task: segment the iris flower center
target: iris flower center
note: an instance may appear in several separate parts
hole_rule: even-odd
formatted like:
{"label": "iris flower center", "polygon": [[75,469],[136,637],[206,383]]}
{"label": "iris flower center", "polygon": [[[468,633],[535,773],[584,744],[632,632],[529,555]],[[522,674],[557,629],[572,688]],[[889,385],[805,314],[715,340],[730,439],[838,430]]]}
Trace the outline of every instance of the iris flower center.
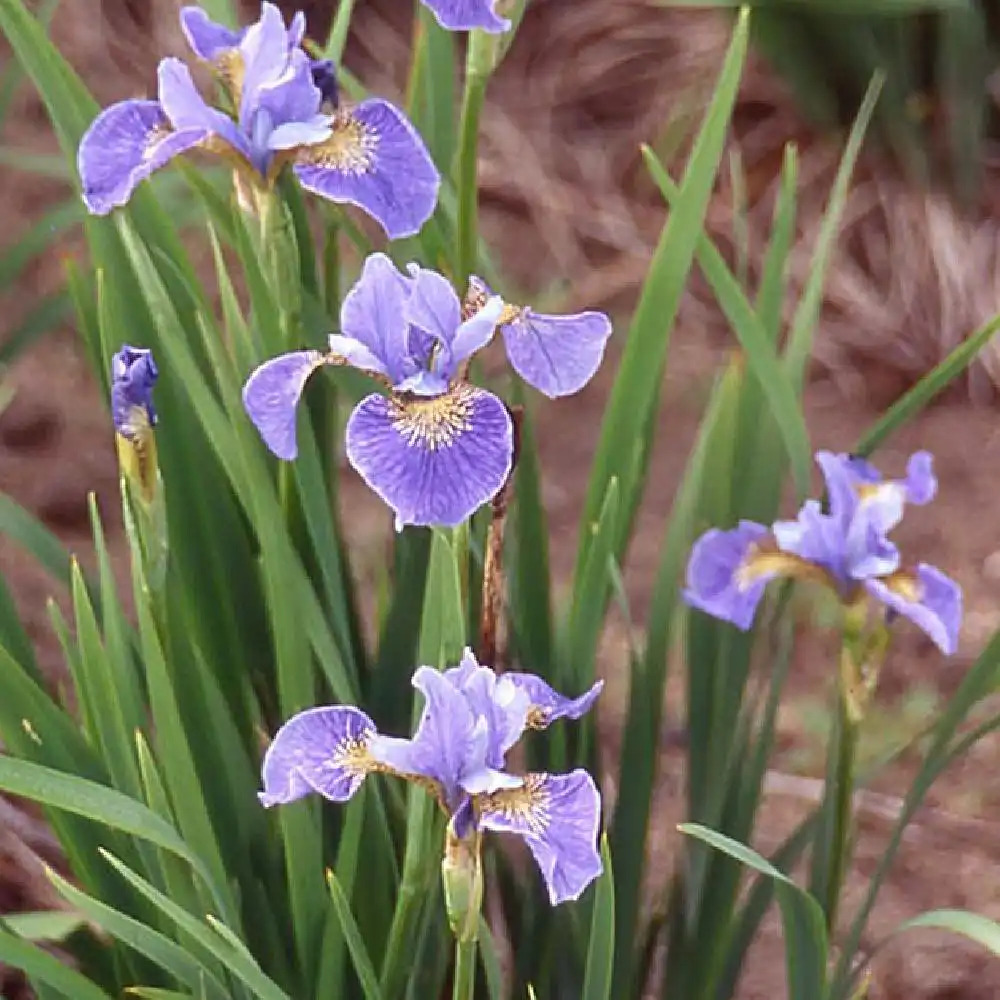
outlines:
{"label": "iris flower center", "polygon": [[337,114],[332,123],[332,134],[324,142],[302,149],[296,162],[328,168],[358,175],[367,173],[373,165],[378,144],[378,135],[363,122],[344,114]]}
{"label": "iris flower center", "polygon": [[460,385],[453,390],[440,396],[392,401],[390,412],[394,429],[403,436],[408,445],[421,447],[432,451],[451,446],[458,437],[472,430],[474,390],[467,385]]}

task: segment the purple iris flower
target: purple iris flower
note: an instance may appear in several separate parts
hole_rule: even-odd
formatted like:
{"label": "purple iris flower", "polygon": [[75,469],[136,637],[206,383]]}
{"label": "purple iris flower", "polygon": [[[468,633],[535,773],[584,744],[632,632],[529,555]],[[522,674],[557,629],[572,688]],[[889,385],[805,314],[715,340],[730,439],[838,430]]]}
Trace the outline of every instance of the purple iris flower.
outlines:
{"label": "purple iris flower", "polygon": [[155,425],[157,417],[152,400],[152,390],[158,375],[158,370],[151,350],[124,345],[121,349],[113,355],[111,363],[111,400],[112,418],[116,432],[131,441],[135,440]]}
{"label": "purple iris flower", "polygon": [[826,483],[829,504],[825,511],[817,500],[807,500],[794,521],[776,521],[771,528],[745,520],[732,530],[710,529],[695,543],[688,566],[685,598],[693,607],[747,630],[768,582],[777,577],[788,576],[819,581],[834,589],[844,603],[854,603],[867,594],[886,606],[888,619],[900,614],[912,620],[946,655],[956,652],[962,616],[961,587],[936,568],[920,563],[915,570],[904,569],[898,548],[887,535],[901,521],[906,503],[922,505],[934,498],[937,486],[929,452],[917,452],[910,458],[904,480],[885,480],[870,463],[847,455],[820,451],[816,457]]}
{"label": "purple iris flower", "polygon": [[552,396],[580,389],[598,367],[612,325],[604,314],[584,313],[569,317],[548,317],[508,305],[482,288],[464,306],[444,276],[411,263],[405,276],[381,253],[367,258],[360,279],[343,300],[340,333],[329,337],[329,353],[311,350],[290,353],[265,362],[250,375],[243,392],[245,408],[269,448],[284,461],[296,458],[296,409],[307,378],[323,364],[349,364],[370,373],[390,391],[363,398],[350,416],[346,430],[347,458],[369,486],[395,511],[397,529],[405,525],[458,525],[497,493],[508,477],[512,463],[513,431],[508,409],[498,397],[464,380],[469,358],[488,343],[499,325],[513,365],[527,380]]}
{"label": "purple iris flower", "polygon": [[578,719],[592,707],[604,684],[600,681],[578,699],[565,699],[535,675],[519,673],[496,675],[492,669],[479,665],[469,649],[458,667],[441,672],[420,666],[412,677],[426,704],[415,735],[410,740],[379,735],[371,719],[357,708],[345,706],[313,708],[295,716],[281,727],[264,757],[261,802],[265,807],[292,802],[314,791],[337,803],[350,799],[370,772],[389,773],[420,784],[432,793],[449,816],[457,836],[464,838],[477,829],[514,833],[526,842],[541,870],[553,905],[576,898],[603,870],[596,843],[601,811],[600,795],[590,774],[579,769],[567,774],[532,773],[521,776],[504,771],[505,755],[528,728],[542,728],[559,718]]}
{"label": "purple iris flower", "polygon": [[186,65],[175,57],[162,60],[158,69],[158,100],[125,100],[102,111],[82,139],[77,157],[84,201],[92,214],[105,214],[126,203],[137,185],[180,153],[198,148],[223,156],[258,188],[268,188],[285,165],[291,164],[303,187],[332,201],[356,205],[377,220],[391,239],[416,233],[435,209],[440,177],[420,136],[398,109],[381,99],[368,99],[351,108],[339,106],[334,68],[328,62],[311,60],[300,47],[306,27],[300,11],[287,29],[277,6],[264,2],[259,21],[237,33],[211,21],[202,9],[188,6],[181,11],[182,28],[195,54],[215,68],[231,101],[232,115],[207,104],[197,90]]}
{"label": "purple iris flower", "polygon": [[421,0],[430,10],[444,29],[457,31],[479,29],[495,33],[507,31],[511,26],[509,20],[498,16],[495,11],[497,0]]}

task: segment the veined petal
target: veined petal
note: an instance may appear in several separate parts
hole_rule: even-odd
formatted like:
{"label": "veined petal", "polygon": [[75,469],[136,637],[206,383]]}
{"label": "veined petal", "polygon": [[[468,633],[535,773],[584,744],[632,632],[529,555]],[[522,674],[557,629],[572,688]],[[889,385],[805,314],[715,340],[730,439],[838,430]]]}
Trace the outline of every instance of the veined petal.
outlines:
{"label": "veined petal", "polygon": [[909,619],[928,635],[943,653],[951,656],[957,649],[962,617],[963,600],[961,588],[956,582],[936,568],[926,564],[919,564],[914,572],[901,571],[884,578],[864,581],[866,589],[895,612]]}
{"label": "veined petal", "polygon": [[292,802],[311,792],[316,792],[331,800],[341,802],[353,796],[368,773],[377,767],[367,748],[376,732],[372,719],[354,707],[334,706],[306,710],[293,717],[280,728],[265,755],[262,768],[263,786],[258,798],[265,807]]}
{"label": "veined petal", "polygon": [[462,383],[440,397],[405,399],[372,395],[361,401],[352,413],[346,428],[348,458],[361,477],[395,511],[397,529],[406,524],[453,526],[459,524],[497,493],[509,474],[512,455],[512,426],[508,411],[501,401],[487,391]]}
{"label": "veined petal", "polygon": [[340,111],[333,121],[333,134],[325,142],[297,150],[295,172],[306,189],[334,201],[358,206],[379,222],[391,240],[417,233],[434,211],[440,182],[440,176],[420,136],[401,112],[385,101],[370,98],[349,111]]}
{"label": "veined petal", "polygon": [[424,696],[425,704],[417,730],[411,740],[381,737],[372,742],[371,751],[377,762],[404,776],[414,776],[426,779],[441,789],[445,801],[451,809],[457,808],[461,797],[462,780],[468,774],[477,773],[485,767],[487,734],[461,693],[438,671],[428,667],[419,667],[412,677],[413,686]]}
{"label": "veined petal", "polygon": [[602,359],[606,343],[612,332],[611,322],[604,313],[592,312],[563,316],[539,314],[528,308],[517,310],[513,319],[502,324],[501,329],[510,363],[523,379],[549,397],[559,397],[577,392],[587,384],[596,372]]}
{"label": "veined petal", "polygon": [[436,397],[448,393],[449,385],[448,379],[437,373],[421,369],[394,385],[393,389],[399,393],[408,393],[423,397]]}
{"label": "veined petal", "polygon": [[239,120],[242,128],[247,128],[258,103],[258,96],[262,88],[272,83],[285,72],[289,59],[288,35],[280,9],[269,1],[261,4],[261,18],[245,30],[239,45],[239,51],[242,62],[242,92],[240,96]]}
{"label": "veined petal", "polygon": [[[491,668],[479,665],[471,649],[466,648],[459,666],[445,671],[444,675],[466,698],[474,714],[486,720],[488,733],[486,763],[489,768],[500,769],[504,766],[506,752],[519,740],[528,724],[531,700],[527,692],[511,681],[512,674],[498,676]],[[476,789],[466,786],[466,792],[486,791],[482,788]]]}
{"label": "veined petal", "polygon": [[[274,127],[311,123],[317,118],[321,102],[321,94],[314,82],[309,57],[300,49],[295,49],[290,54],[286,68],[281,74],[259,85],[255,105],[255,112],[266,110]],[[326,132],[321,136],[311,133],[301,144],[306,145],[327,139],[331,133],[331,116],[321,116]],[[293,148],[294,143],[277,146],[271,144],[270,148]]]}
{"label": "veined petal", "polygon": [[510,684],[527,695],[530,706],[527,719],[527,725],[534,729],[543,729],[560,718],[579,719],[591,709],[603,689],[604,681],[600,680],[582,695],[576,698],[568,698],[558,693],[541,678],[531,673],[508,672],[501,677],[497,684]]}
{"label": "veined petal", "polygon": [[287,150],[302,146],[321,142],[328,138],[331,132],[329,115],[317,114],[305,121],[290,121],[277,126],[270,134],[267,141],[268,149],[272,151]]}
{"label": "veined petal", "polygon": [[474,315],[462,322],[455,332],[451,345],[451,375],[456,371],[459,365],[488,344],[492,338],[505,306],[500,296],[492,296]]}
{"label": "veined petal", "polygon": [[510,27],[510,21],[495,14],[495,0],[422,0],[432,12],[442,27],[449,30],[464,31],[478,28],[490,32],[497,33],[507,31]]}
{"label": "veined petal", "polygon": [[214,63],[221,54],[238,46],[244,32],[232,30],[211,20],[202,8],[195,6],[185,6],[180,13],[180,19],[182,30],[191,48],[200,59]]}
{"label": "veined petal", "polygon": [[297,455],[296,424],[296,410],[307,379],[324,361],[324,357],[319,351],[309,350],[281,355],[262,364],[251,374],[243,389],[243,403],[248,415],[268,447],[275,455],[286,461],[292,461]]}
{"label": "veined petal", "polygon": [[412,355],[419,359],[424,352],[414,348],[413,341],[418,331],[428,335],[433,340],[434,352],[431,362],[433,373],[440,379],[447,381],[455,375],[460,364],[490,340],[504,307],[502,300],[494,296],[473,316],[463,322],[461,303],[450,282],[437,272],[411,264],[409,270],[412,280],[411,293],[407,304],[406,317],[410,325],[409,338]]}
{"label": "veined petal", "polygon": [[553,905],[578,898],[584,890],[603,870],[597,844],[601,807],[600,795],[592,778],[586,771],[579,769],[565,775],[527,774],[521,788],[474,799],[480,828],[517,834],[526,842],[540,869]]}
{"label": "veined petal", "polygon": [[337,334],[330,334],[328,338],[329,349],[331,353],[351,366],[363,371],[388,377],[388,372],[383,361],[373,353],[367,345],[353,338]]}
{"label": "veined petal", "polygon": [[778,570],[762,559],[755,564],[755,558],[770,535],[767,528],[754,522],[742,520],[736,528],[729,530],[711,529],[700,537],[693,547],[687,570],[687,586],[683,595],[688,604],[715,617],[729,622],[744,630],[749,629],[768,582],[778,574]]}
{"label": "veined petal", "polygon": [[405,315],[408,323],[420,328],[441,344],[449,348],[461,321],[461,304],[450,282],[437,272],[411,263],[407,268],[411,279],[410,294],[406,304]]}
{"label": "veined petal", "polygon": [[[387,375],[395,384],[411,373],[404,367],[407,356],[407,326],[404,313],[412,282],[398,271],[393,263],[385,254],[376,253],[368,256],[364,263],[361,276],[345,297],[341,309],[341,328],[344,339],[349,338],[366,348],[371,354],[357,367]],[[369,367],[372,357],[380,363],[379,369]],[[345,355],[350,364],[355,364],[350,355]]]}
{"label": "veined petal", "polygon": [[145,100],[129,100],[112,105],[102,111],[91,125],[81,140],[77,160],[84,202],[92,214],[103,215],[126,203],[137,185],[176,156],[199,145],[211,134],[204,128],[173,130],[160,102]]}
{"label": "veined petal", "polygon": [[242,155],[248,156],[248,147],[245,139],[228,116],[206,103],[195,86],[188,67],[177,58],[169,57],[162,60],[158,67],[158,91],[160,102],[166,115],[175,129],[202,129],[221,139]]}
{"label": "veined petal", "polygon": [[306,31],[306,18],[304,12],[300,10],[294,14],[288,28],[287,35],[287,43],[290,49],[295,49],[302,45]]}

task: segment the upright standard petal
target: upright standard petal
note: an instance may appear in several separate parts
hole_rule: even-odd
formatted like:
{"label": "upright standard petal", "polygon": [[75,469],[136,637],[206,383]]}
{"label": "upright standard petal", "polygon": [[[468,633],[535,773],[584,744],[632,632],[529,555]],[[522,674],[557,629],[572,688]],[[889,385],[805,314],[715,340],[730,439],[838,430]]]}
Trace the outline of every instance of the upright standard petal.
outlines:
{"label": "upright standard petal", "polygon": [[443,395],[429,398],[391,399],[376,394],[365,398],[353,411],[346,428],[348,459],[363,479],[395,512],[397,529],[406,524],[452,526],[459,524],[497,493],[509,474],[512,457],[512,425],[508,411],[499,399],[482,389],[462,383]]}
{"label": "upright standard petal", "polygon": [[446,807],[453,812],[460,807],[466,794],[483,793],[520,786],[521,779],[491,767],[487,760],[489,747],[489,729],[487,719],[475,712],[469,700],[443,673],[428,667],[420,667],[413,675],[412,683],[424,696],[425,704],[419,725],[412,741],[380,737],[372,741],[371,753],[380,764],[405,777],[425,779],[438,790]]}
{"label": "upright standard petal", "polygon": [[749,629],[767,584],[778,573],[765,563],[754,566],[753,557],[769,537],[768,529],[758,523],[742,520],[736,528],[729,530],[711,529],[700,537],[693,547],[687,570],[687,586],[683,595],[688,604],[713,616],[729,622],[744,630]]}
{"label": "upright standard petal", "polygon": [[158,94],[162,108],[175,129],[203,129],[209,134],[221,139],[235,151],[245,157],[249,157],[249,148],[245,139],[229,116],[207,104],[195,86],[188,67],[178,59],[170,57],[161,60],[158,69]]}
{"label": "upright standard petal", "polygon": [[[331,135],[331,118],[327,115],[320,115],[321,94],[314,82],[309,58],[302,50],[296,49],[290,55],[286,69],[283,73],[259,87],[255,112],[266,111],[273,131],[268,140],[268,147],[272,149],[290,149],[297,145],[308,145],[323,141]],[[292,141],[292,125],[298,126],[299,143]],[[285,137],[280,141],[274,138],[274,133],[282,129]]]}
{"label": "upright standard petal", "polygon": [[495,14],[496,0],[423,0],[424,4],[431,10],[442,27],[448,30],[465,31],[478,28],[488,32],[499,33],[510,29],[510,21]]}
{"label": "upright standard petal", "polygon": [[568,698],[558,693],[541,678],[531,673],[509,672],[502,676],[501,682],[510,684],[527,695],[530,700],[530,707],[526,724],[535,729],[543,729],[558,719],[565,718],[577,720],[590,711],[603,689],[604,681],[600,679],[585,693],[576,698]]}
{"label": "upright standard petal", "polygon": [[[425,361],[439,379],[450,380],[457,372],[459,365],[488,343],[492,337],[504,307],[502,300],[496,296],[491,297],[474,315],[462,321],[462,305],[450,282],[437,272],[411,264],[408,269],[412,280],[411,291],[406,310],[406,315],[410,328],[411,353],[418,359],[421,353],[427,354]],[[413,349],[413,341],[417,330],[429,336],[432,349],[423,352]]]}
{"label": "upright standard petal", "polygon": [[127,202],[137,185],[176,156],[199,145],[209,137],[209,130],[202,128],[187,128],[175,131],[159,101],[129,100],[112,105],[101,112],[82,138],[77,157],[83,199],[90,213],[103,215]]}
{"label": "upright standard petal", "polygon": [[511,682],[509,673],[498,677],[491,668],[479,665],[471,649],[466,648],[459,666],[445,671],[444,677],[461,692],[476,716],[485,719],[488,732],[486,762],[490,768],[501,769],[504,765],[506,752],[520,739],[528,723],[531,701],[526,691]]}
{"label": "upright standard petal", "polygon": [[606,343],[612,332],[611,322],[604,313],[586,312],[574,315],[560,316],[540,314],[524,307],[509,321],[502,324],[501,329],[510,363],[524,380],[551,398],[572,394],[583,388],[595,374],[602,359]]}
{"label": "upright standard petal", "polygon": [[265,807],[292,802],[315,791],[333,801],[342,802],[353,796],[368,773],[377,767],[368,750],[369,743],[376,735],[375,725],[366,714],[353,707],[336,706],[309,709],[296,715],[280,728],[265,755],[262,767],[263,788],[258,797]]}
{"label": "upright standard petal", "polygon": [[601,807],[600,795],[592,778],[586,771],[579,769],[565,775],[527,774],[522,788],[474,799],[480,827],[494,831],[514,833],[526,842],[540,869],[553,905],[578,898],[584,890],[603,870],[597,844]]}
{"label": "upright standard petal", "polygon": [[296,410],[307,379],[325,360],[320,351],[308,350],[281,355],[262,364],[251,374],[243,389],[243,403],[248,415],[268,447],[276,456],[289,462],[297,456]]}
{"label": "upright standard petal", "polygon": [[411,280],[403,276],[385,254],[376,253],[368,256],[364,263],[361,276],[345,297],[341,309],[341,335],[331,336],[331,350],[342,356],[355,367],[385,375],[395,384],[411,373],[406,364],[408,353],[407,340],[406,305],[410,292]]}
{"label": "upright standard petal", "polygon": [[211,20],[208,15],[202,8],[195,6],[185,6],[180,13],[180,19],[182,30],[191,48],[200,59],[209,62],[214,62],[222,55],[238,46],[245,31],[234,31]]}
{"label": "upright standard petal", "polygon": [[894,612],[907,618],[923,630],[945,655],[953,655],[957,649],[962,617],[963,600],[961,588],[956,582],[936,568],[926,564],[919,564],[915,572],[899,572],[882,579],[866,581],[865,585],[869,592]]}
{"label": "upright standard petal", "polygon": [[239,52],[241,60],[242,82],[239,110],[240,127],[248,130],[253,113],[257,106],[261,89],[271,84],[286,71],[290,54],[287,33],[282,15],[278,7],[268,1],[261,4],[261,18],[246,29],[240,41]]}
{"label": "upright standard petal", "polygon": [[340,111],[334,119],[332,136],[324,142],[296,150],[295,171],[305,189],[337,202],[353,204],[365,211],[381,225],[391,240],[416,234],[434,211],[440,182],[440,176],[420,136],[401,112],[385,101],[370,98],[349,111]]}

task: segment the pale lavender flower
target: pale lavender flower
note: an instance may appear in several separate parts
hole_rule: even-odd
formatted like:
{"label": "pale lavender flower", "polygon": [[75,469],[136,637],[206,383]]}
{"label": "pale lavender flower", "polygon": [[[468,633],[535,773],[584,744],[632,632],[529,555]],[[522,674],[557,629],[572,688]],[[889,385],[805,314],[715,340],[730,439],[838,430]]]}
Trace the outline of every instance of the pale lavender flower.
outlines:
{"label": "pale lavender flower", "polygon": [[304,187],[333,201],[354,204],[376,219],[391,238],[415,234],[434,211],[440,178],[419,135],[399,110],[381,99],[368,99],[351,108],[340,106],[333,66],[309,58],[300,46],[306,29],[303,14],[297,13],[287,29],[276,5],[264,2],[259,21],[237,33],[211,21],[199,7],[183,8],[181,24],[195,54],[215,67],[232,101],[233,115],[208,105],[196,89],[186,64],[175,58],[162,59],[158,71],[158,100],[126,100],[102,110],[81,141],[77,159],[84,200],[92,214],[105,214],[128,201],[137,185],[182,152],[199,149],[222,156],[257,187],[269,188],[283,167],[290,164]]}
{"label": "pale lavender flower", "polygon": [[[244,406],[268,447],[284,461],[296,458],[296,408],[308,375],[324,364],[349,364],[369,373],[389,389],[389,394],[375,393],[362,400],[351,414],[346,429],[348,460],[371,488],[395,511],[397,525],[454,525],[460,523],[496,494],[508,477],[512,463],[513,433],[509,413],[500,398],[464,380],[469,358],[488,343],[498,326],[504,331],[517,326],[519,372],[552,396],[577,390],[596,370],[611,326],[607,318],[595,313],[566,318],[542,317],[552,323],[535,333],[535,314],[504,304],[500,298],[483,292],[465,310],[446,278],[412,263],[404,276],[385,255],[375,254],[366,259],[361,278],[343,300],[340,333],[329,337],[329,352],[299,351],[267,361],[252,373],[244,389]],[[537,348],[522,348],[522,342],[537,341]]]}
{"label": "pale lavender flower", "polygon": [[370,772],[388,773],[420,784],[432,793],[449,816],[456,835],[462,839],[475,829],[515,833],[526,842],[541,870],[553,904],[576,898],[603,869],[596,844],[601,811],[600,794],[586,770],[554,775],[543,773],[513,775],[504,770],[505,755],[529,726],[541,728],[561,716],[577,718],[592,706],[603,685],[599,681],[581,699],[564,699],[537,676],[515,673],[497,676],[492,669],[479,665],[467,649],[459,667],[443,672],[420,666],[412,678],[425,700],[424,712],[412,740],[379,735],[371,719],[357,708],[345,706],[314,708],[296,715],[281,727],[264,757],[261,801],[266,806],[289,803],[314,791],[337,803],[352,797]]}
{"label": "pale lavender flower", "polygon": [[499,16],[496,12],[497,0],[422,0],[425,6],[429,8],[443,27],[449,30],[466,30],[479,29],[496,33],[507,31],[510,27],[510,21]]}
{"label": "pale lavender flower", "polygon": [[749,628],[768,581],[780,576],[816,580],[832,588],[846,605],[869,595],[887,607],[889,618],[899,614],[912,620],[946,655],[956,651],[962,615],[962,594],[959,585],[935,568],[921,563],[915,570],[903,569],[899,550],[887,535],[900,521],[906,504],[927,504],[935,495],[937,485],[929,452],[916,452],[909,460],[906,479],[886,482],[868,461],[822,451],[815,456],[827,483],[828,507],[824,510],[817,500],[807,500],[794,521],[778,521],[770,528],[745,520],[732,530],[711,529],[695,543],[688,566],[686,599],[692,606],[744,629]]}

